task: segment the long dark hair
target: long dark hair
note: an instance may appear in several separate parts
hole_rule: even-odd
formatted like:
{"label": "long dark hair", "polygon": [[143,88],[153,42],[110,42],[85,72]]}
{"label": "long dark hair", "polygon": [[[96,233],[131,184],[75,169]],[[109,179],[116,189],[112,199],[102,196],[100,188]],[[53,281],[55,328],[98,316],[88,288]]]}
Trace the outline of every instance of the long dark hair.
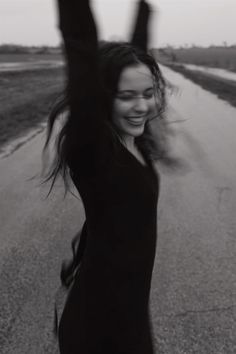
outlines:
{"label": "long dark hair", "polygon": [[[146,65],[149,69],[153,77],[154,87],[157,109],[157,115],[153,119],[163,120],[166,107],[166,87],[164,79],[157,63],[151,55],[129,43],[123,42],[106,42],[104,41],[100,43],[98,52],[100,76],[102,87],[102,91],[104,95],[103,99],[103,103],[106,107],[107,125],[115,141],[118,134],[115,130],[111,122],[111,118],[113,102],[118,88],[119,80],[122,71],[127,67],[142,64]],[[56,153],[49,171],[46,176],[45,181],[52,180],[51,188],[52,188],[58,175],[62,175],[67,190],[68,186],[68,178],[69,174],[68,159],[71,157],[67,154],[73,154],[76,148],[74,144],[76,140],[76,129],[71,128],[70,115],[66,113],[68,109],[68,97],[66,88],[64,94],[58,99],[53,108],[49,117],[47,136],[44,148],[44,156],[51,139],[55,123],[58,117],[64,112],[66,115],[63,123],[57,137],[56,146]],[[143,135],[135,139],[137,145],[150,160],[163,159],[166,149],[163,143],[165,139],[159,139],[151,128],[151,122],[146,122]]]}

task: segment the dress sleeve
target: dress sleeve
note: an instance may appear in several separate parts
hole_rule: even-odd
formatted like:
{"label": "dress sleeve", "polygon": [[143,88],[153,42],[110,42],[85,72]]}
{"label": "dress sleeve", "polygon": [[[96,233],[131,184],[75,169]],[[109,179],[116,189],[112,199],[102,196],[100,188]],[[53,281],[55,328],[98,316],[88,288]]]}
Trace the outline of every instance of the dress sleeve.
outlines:
{"label": "dress sleeve", "polygon": [[151,9],[149,4],[144,0],[140,0],[138,6],[135,24],[134,27],[130,42],[137,47],[146,52],[148,51],[148,42],[149,36],[148,29],[148,25],[150,17]]}
{"label": "dress sleeve", "polygon": [[[106,113],[105,111],[104,98],[100,82],[98,56],[98,44],[96,27],[89,3],[89,0],[58,0],[59,18],[59,25],[64,43],[65,54],[67,66],[67,84],[69,104],[69,121],[72,132],[71,136],[76,136],[76,142],[73,142],[75,147],[72,154],[83,153],[82,161],[91,158],[91,154],[87,156],[88,152],[95,143],[95,141],[101,141],[98,136],[102,129]],[[76,130],[76,134],[74,134],[73,130]],[[78,162],[78,155],[76,159]]]}

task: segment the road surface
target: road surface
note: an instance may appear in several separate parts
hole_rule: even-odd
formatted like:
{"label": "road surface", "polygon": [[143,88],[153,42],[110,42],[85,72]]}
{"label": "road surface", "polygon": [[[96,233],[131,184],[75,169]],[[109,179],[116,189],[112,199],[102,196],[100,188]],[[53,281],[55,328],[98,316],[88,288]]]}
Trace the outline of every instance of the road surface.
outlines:
{"label": "road surface", "polygon": [[[170,96],[170,110],[169,114],[175,134],[172,139],[173,150],[186,162],[186,168],[175,173],[161,170],[161,192],[159,206],[158,242],[151,297],[151,311],[153,322],[153,330],[158,354],[236,354],[236,213],[236,162],[235,155],[236,109],[168,69],[164,69],[165,75],[174,87]],[[63,200],[63,188],[59,182],[49,199],[46,199],[47,187],[38,185],[38,179],[30,179],[40,171],[40,156],[44,135],[40,133],[11,155],[0,160],[0,293],[0,353],[5,354],[55,354],[55,344],[52,333],[54,296],[59,284],[59,273],[61,261],[70,256],[70,240],[83,222],[84,215],[81,202],[70,194]]]}

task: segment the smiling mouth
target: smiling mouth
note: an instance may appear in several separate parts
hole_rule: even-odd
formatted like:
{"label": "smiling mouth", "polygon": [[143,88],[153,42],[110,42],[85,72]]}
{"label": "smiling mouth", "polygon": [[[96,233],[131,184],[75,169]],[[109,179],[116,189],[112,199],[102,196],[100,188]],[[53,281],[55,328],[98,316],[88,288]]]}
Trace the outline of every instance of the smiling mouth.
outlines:
{"label": "smiling mouth", "polygon": [[145,118],[143,117],[126,117],[126,120],[133,125],[137,126],[142,125],[145,123]]}

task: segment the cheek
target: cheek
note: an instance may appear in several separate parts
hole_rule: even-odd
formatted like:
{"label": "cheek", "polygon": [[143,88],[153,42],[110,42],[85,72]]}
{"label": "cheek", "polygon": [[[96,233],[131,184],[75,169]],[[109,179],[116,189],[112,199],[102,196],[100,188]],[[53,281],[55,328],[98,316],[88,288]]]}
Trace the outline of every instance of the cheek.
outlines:
{"label": "cheek", "polygon": [[122,114],[126,112],[130,109],[132,108],[133,104],[132,102],[126,101],[128,102],[124,101],[124,103],[122,100],[120,103],[119,101],[116,105],[116,110],[118,114]]}
{"label": "cheek", "polygon": [[151,110],[155,110],[157,106],[157,102],[155,98],[154,97],[150,100],[149,101],[149,107]]}
{"label": "cheek", "polygon": [[125,116],[130,109],[130,107],[131,105],[125,102],[115,102],[113,108],[112,120],[114,123],[120,120],[125,117]]}
{"label": "cheek", "polygon": [[158,103],[154,97],[151,101],[150,99],[149,106],[149,114],[152,115],[156,115],[158,112]]}

